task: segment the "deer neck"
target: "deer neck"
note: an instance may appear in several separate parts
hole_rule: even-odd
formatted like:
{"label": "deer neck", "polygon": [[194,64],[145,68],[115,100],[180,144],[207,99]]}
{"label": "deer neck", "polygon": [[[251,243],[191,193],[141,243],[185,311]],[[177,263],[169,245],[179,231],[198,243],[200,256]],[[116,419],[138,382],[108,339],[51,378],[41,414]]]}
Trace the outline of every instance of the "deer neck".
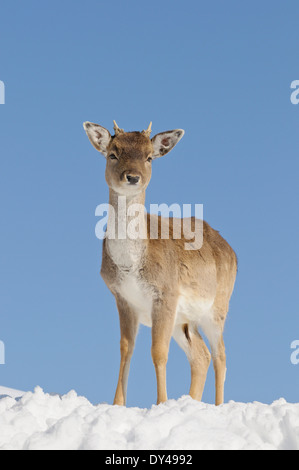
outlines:
{"label": "deer neck", "polygon": [[145,191],[135,196],[121,196],[110,188],[109,199],[109,209],[106,238],[108,254],[116,265],[123,271],[133,271],[138,270],[142,262],[146,246],[147,222],[144,206],[145,200]]}

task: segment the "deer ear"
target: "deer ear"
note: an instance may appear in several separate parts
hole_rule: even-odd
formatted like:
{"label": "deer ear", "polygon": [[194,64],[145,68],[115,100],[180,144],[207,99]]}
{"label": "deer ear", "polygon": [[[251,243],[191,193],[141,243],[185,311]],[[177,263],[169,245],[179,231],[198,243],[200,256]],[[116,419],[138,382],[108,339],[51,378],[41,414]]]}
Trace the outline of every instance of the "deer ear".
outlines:
{"label": "deer ear", "polygon": [[154,152],[152,158],[158,158],[166,154],[174,148],[174,147],[184,135],[184,130],[180,129],[175,129],[177,130],[168,131],[160,133],[154,136],[151,141],[153,146]]}
{"label": "deer ear", "polygon": [[100,125],[89,122],[84,122],[83,126],[90,141],[94,147],[106,157],[107,155],[107,148],[111,138],[110,132],[106,129]]}

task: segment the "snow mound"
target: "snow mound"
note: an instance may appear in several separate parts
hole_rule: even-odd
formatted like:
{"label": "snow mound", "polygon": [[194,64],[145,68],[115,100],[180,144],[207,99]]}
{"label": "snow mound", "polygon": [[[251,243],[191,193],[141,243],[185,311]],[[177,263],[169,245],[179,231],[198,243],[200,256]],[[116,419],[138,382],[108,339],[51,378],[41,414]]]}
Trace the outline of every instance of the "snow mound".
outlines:
{"label": "snow mound", "polygon": [[24,395],[25,392],[24,392],[17,390],[8,388],[1,386],[0,387],[0,398],[7,396],[14,398],[18,398]]}
{"label": "snow mound", "polygon": [[148,450],[242,449],[262,449],[299,450],[299,404],[289,404],[283,398],[270,405],[259,403],[242,403],[230,402],[219,407],[194,401],[188,396],[184,396],[177,400],[170,400],[163,404],[147,409],[118,407],[106,404],[92,405],[86,398],[78,396],[73,390],[62,397],[45,393],[39,386],[34,391],[25,393],[21,398],[5,397],[0,399],[0,450]]}

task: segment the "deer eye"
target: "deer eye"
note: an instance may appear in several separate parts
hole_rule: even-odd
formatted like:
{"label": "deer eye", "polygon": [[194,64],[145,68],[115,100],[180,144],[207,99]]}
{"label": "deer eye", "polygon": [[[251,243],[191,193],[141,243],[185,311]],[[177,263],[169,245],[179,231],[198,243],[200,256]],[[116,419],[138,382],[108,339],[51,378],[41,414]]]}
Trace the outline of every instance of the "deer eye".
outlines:
{"label": "deer eye", "polygon": [[115,154],[110,154],[109,157],[111,160],[117,160],[117,158]]}
{"label": "deer eye", "polygon": [[152,157],[149,157],[147,160],[147,162],[152,162]]}

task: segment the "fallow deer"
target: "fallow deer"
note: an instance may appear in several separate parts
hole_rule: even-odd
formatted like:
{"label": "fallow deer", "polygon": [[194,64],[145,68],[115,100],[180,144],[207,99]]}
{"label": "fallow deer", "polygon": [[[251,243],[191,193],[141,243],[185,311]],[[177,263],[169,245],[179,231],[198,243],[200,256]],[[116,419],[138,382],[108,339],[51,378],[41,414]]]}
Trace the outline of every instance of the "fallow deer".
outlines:
{"label": "fallow deer", "polygon": [[[237,259],[233,250],[218,232],[202,220],[203,240],[201,248],[194,250],[186,250],[184,234],[180,239],[162,239],[160,226],[158,238],[151,238],[149,228],[151,219],[156,216],[145,213],[143,219],[145,236],[138,239],[120,238],[116,235],[115,239],[106,237],[103,242],[103,250],[101,274],[106,284],[115,297],[119,314],[121,335],[120,346],[121,358],[119,375],[114,404],[125,405],[129,370],[139,324],[143,324],[152,328],[152,346],[151,351],[157,379],[157,404],[167,400],[166,371],[170,341],[173,337],[186,354],[191,366],[191,379],[190,394],[192,398],[201,401],[208,369],[212,357],[215,373],[216,405],[223,403],[226,368],[226,358],[223,337],[223,331],[237,272]],[[130,207],[136,203],[144,205],[146,189],[150,181],[152,172],[152,161],[168,153],[184,135],[184,131],[180,129],[159,133],[150,139],[151,123],[148,129],[141,132],[126,132],[118,127],[114,120],[114,135],[100,125],[88,122],[84,122],[84,128],[93,146],[106,157],[106,181],[109,187],[109,205],[115,209],[108,217],[107,233],[111,222],[116,228],[120,219],[128,224],[132,217],[128,215]],[[120,195],[126,198],[127,212],[119,213],[118,199]],[[199,328],[207,338],[210,345],[211,354],[198,330]],[[182,223],[183,219],[172,219],[169,224]],[[159,216],[158,221],[162,224],[164,219]],[[196,222],[193,217],[193,228]]]}

